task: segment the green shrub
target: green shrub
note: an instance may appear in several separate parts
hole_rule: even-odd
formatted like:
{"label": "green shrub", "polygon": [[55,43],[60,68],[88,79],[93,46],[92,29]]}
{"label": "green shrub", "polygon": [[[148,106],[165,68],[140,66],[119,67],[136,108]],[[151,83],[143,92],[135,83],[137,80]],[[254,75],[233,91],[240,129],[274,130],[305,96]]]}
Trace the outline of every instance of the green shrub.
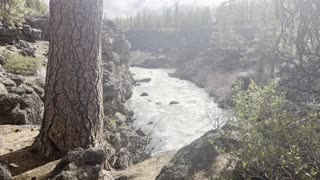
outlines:
{"label": "green shrub", "polygon": [[7,62],[6,63],[6,68],[7,72],[16,74],[27,75],[36,75],[37,71],[41,64],[41,60],[39,58],[27,57],[21,55],[16,53],[11,53],[6,55]]}
{"label": "green shrub", "polygon": [[48,7],[46,3],[41,0],[1,0],[0,3],[0,22],[2,21],[8,23],[12,25],[18,24],[20,25],[24,22],[24,18],[28,17],[39,16],[46,16],[48,12]]}
{"label": "green shrub", "polygon": [[273,83],[269,86],[261,87],[252,82],[247,91],[241,90],[241,84],[235,87],[236,94],[234,98],[236,104],[235,108],[240,128],[241,144],[240,150],[235,151],[235,155],[239,158],[242,166],[241,174],[248,179],[254,178],[267,179],[320,179],[320,133],[319,110],[308,110],[303,117],[294,115],[295,110],[290,109],[284,95],[277,90],[277,83]]}

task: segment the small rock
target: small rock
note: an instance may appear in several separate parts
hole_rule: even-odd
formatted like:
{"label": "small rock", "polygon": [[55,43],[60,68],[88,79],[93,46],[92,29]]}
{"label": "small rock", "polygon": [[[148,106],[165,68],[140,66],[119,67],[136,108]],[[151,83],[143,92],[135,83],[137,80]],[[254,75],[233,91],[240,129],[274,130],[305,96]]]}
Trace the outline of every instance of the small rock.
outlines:
{"label": "small rock", "polygon": [[45,92],[44,93],[44,89],[37,85],[33,85],[32,87],[34,90],[39,96],[42,100],[43,100]]}
{"label": "small rock", "polygon": [[6,49],[10,51],[15,52],[17,51],[16,47],[15,47],[11,45],[7,46]]}
{"label": "small rock", "polygon": [[0,65],[4,65],[2,66],[6,65],[6,58],[4,56],[0,55]]}
{"label": "small rock", "polygon": [[128,114],[129,118],[130,117],[134,116],[134,112],[133,111],[129,111]]}
{"label": "small rock", "polygon": [[2,67],[4,66],[0,65],[0,73],[5,73],[7,71]]}
{"label": "small rock", "polygon": [[153,121],[151,121],[147,124],[150,125],[154,124],[153,123]]}
{"label": "small rock", "polygon": [[149,94],[144,92],[145,93],[143,93],[139,96],[144,97],[149,96]]}
{"label": "small rock", "polygon": [[29,48],[32,46],[26,41],[22,40],[21,39],[17,45],[16,43],[16,47],[20,49],[23,48]]}
{"label": "small rock", "polygon": [[26,93],[26,89],[22,87],[12,87],[10,91],[10,93],[19,94],[17,95],[22,95]]}
{"label": "small rock", "polygon": [[23,48],[21,52],[19,53],[24,56],[28,56],[35,57],[35,50],[31,48]]}
{"label": "small rock", "polygon": [[0,82],[0,95],[4,95],[9,93],[8,92],[5,86]]}
{"label": "small rock", "polygon": [[137,134],[144,137],[145,136],[147,135],[140,129],[136,131],[136,135]]}
{"label": "small rock", "polygon": [[14,163],[10,163],[9,166],[15,168],[19,168],[19,166],[18,165]]}
{"label": "small rock", "polygon": [[151,78],[145,78],[143,79],[142,79],[134,80],[139,83],[140,82],[146,82],[147,83],[151,81]]}
{"label": "small rock", "polygon": [[180,103],[176,101],[172,101],[168,104],[171,105],[179,104]]}
{"label": "small rock", "polygon": [[8,78],[3,78],[2,80],[1,78],[1,83],[7,87],[12,87],[16,86],[16,83],[12,80]]}
{"label": "small rock", "polygon": [[21,75],[8,74],[8,76],[11,80],[15,82],[17,86],[19,86],[24,83],[25,79],[25,77]]}
{"label": "small rock", "polygon": [[22,32],[27,35],[31,35],[32,31],[32,29],[29,25],[25,25],[23,28]]}
{"label": "small rock", "polygon": [[20,129],[16,129],[15,132],[20,132],[21,130]]}

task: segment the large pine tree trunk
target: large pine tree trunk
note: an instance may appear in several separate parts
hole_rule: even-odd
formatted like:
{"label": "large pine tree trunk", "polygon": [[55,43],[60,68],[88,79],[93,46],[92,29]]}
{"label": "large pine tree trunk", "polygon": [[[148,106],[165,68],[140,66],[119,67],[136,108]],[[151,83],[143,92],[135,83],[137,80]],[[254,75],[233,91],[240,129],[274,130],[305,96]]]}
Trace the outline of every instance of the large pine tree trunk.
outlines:
{"label": "large pine tree trunk", "polygon": [[49,57],[45,93],[45,112],[40,132],[31,149],[48,157],[52,157],[62,156],[68,151],[78,147],[86,148],[98,146],[100,141],[103,127],[102,77],[100,49],[101,47],[100,38],[102,27],[102,0],[50,0],[50,38]]}

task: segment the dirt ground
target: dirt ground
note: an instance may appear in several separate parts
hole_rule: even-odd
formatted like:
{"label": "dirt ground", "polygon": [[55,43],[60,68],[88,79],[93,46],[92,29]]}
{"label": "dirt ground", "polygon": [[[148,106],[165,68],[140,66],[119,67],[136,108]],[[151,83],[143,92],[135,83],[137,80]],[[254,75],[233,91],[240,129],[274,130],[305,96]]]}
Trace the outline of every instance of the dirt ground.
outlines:
{"label": "dirt ground", "polygon": [[[20,126],[6,125],[2,125],[0,128],[0,163],[6,165],[10,171],[14,177],[14,179],[30,179],[35,176],[37,179],[41,179],[40,177],[49,172],[53,169],[55,164],[50,163],[50,169],[47,164],[51,161],[43,158],[37,154],[30,152],[28,147],[31,146],[35,139],[35,138],[39,132],[39,126]],[[41,171],[34,172],[34,169],[38,169],[39,167],[42,168]],[[25,173],[31,176],[22,175]],[[43,166],[47,168],[44,170]]]}
{"label": "dirt ground", "polygon": [[126,177],[130,180],[155,180],[156,176],[159,174],[163,166],[167,164],[172,158],[176,152],[175,151],[172,151],[168,152],[162,153],[152,158],[133,166],[123,171],[117,171],[111,172],[111,175],[116,178],[122,177]]}
{"label": "dirt ground", "polygon": [[[52,171],[58,162],[58,160],[52,161],[43,158],[37,154],[31,153],[28,148],[34,142],[35,138],[39,132],[39,126],[23,126],[1,125],[0,128],[0,163],[8,166],[9,169],[14,177],[14,180],[30,180],[35,178],[38,180],[42,180],[46,179],[45,175]],[[131,167],[126,170],[122,171],[115,171],[109,172],[113,177],[117,178],[122,177],[126,177],[130,180],[154,180],[161,170],[163,166],[169,162],[176,152],[165,152],[145,161]]]}

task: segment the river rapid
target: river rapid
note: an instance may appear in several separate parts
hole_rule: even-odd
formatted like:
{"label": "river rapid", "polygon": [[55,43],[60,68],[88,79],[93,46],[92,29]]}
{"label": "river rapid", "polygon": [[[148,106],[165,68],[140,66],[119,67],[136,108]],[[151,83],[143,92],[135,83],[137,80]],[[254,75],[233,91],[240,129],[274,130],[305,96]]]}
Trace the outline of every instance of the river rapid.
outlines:
{"label": "river rapid", "polygon": [[[165,151],[176,150],[190,143],[203,135],[208,131],[222,125],[225,118],[225,112],[217,107],[217,105],[205,90],[188,81],[182,80],[176,78],[172,78],[167,74],[174,72],[174,70],[162,69],[147,69],[134,67],[130,69],[135,79],[151,78],[150,82],[138,83],[141,85],[133,87],[133,95],[131,99],[127,101],[126,105],[128,109],[132,110],[134,113],[135,124],[136,128],[141,130],[152,137],[150,147],[155,147],[155,151],[154,154]],[[141,96],[142,93],[147,93],[149,96]],[[173,100],[179,103],[170,105]]]}

